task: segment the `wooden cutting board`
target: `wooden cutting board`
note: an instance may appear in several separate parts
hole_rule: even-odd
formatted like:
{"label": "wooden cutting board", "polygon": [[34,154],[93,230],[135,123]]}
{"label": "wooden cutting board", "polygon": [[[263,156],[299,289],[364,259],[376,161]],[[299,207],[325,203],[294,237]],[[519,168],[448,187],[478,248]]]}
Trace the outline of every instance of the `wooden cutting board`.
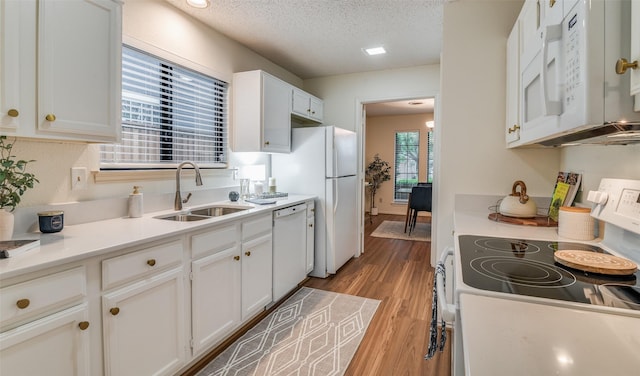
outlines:
{"label": "wooden cutting board", "polygon": [[611,255],[589,251],[573,250],[559,250],[554,253],[554,257],[555,261],[563,265],[573,268],[589,272],[611,275],[629,275],[634,273],[637,269],[637,265],[631,261],[627,259]]}
{"label": "wooden cutting board", "polygon": [[558,222],[554,221],[546,216],[538,216],[529,218],[525,218],[513,217],[505,216],[499,213],[490,213],[488,217],[489,219],[494,221],[512,224],[521,225],[535,226],[542,227],[558,227]]}

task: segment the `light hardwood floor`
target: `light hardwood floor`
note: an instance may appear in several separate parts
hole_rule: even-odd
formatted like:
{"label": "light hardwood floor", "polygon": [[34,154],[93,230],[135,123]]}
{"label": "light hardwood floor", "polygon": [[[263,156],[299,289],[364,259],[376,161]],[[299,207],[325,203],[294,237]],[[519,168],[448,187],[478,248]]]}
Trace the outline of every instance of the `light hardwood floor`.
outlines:
{"label": "light hardwood floor", "polygon": [[[430,265],[431,242],[423,242],[378,238],[369,236],[382,221],[389,220],[404,221],[404,216],[379,215],[374,217],[371,225],[367,219],[365,229],[365,253],[358,258],[352,259],[333,276],[325,279],[312,278],[306,282],[304,286],[381,300],[381,303],[370,325],[364,338],[347,371],[345,376],[372,376],[376,375],[393,376],[401,375],[412,376],[450,376],[450,343],[448,339],[445,351],[436,355],[432,360],[425,361],[423,357],[426,352],[431,308],[434,269]],[[429,219],[420,217],[419,221],[425,221]]]}

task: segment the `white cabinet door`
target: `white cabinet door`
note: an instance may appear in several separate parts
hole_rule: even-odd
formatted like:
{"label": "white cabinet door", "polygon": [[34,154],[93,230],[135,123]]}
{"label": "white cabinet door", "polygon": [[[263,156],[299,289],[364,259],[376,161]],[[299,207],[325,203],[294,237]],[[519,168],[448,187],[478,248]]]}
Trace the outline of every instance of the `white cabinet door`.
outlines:
{"label": "white cabinet door", "polygon": [[520,85],[519,74],[520,42],[520,22],[517,20],[507,40],[506,55],[506,124],[505,122],[506,131],[505,136],[507,144],[518,141],[520,137],[520,110],[519,95]]}
{"label": "white cabinet door", "polygon": [[312,216],[307,217],[306,238],[306,274],[310,273],[313,269],[315,264],[314,262],[315,252],[315,218],[316,217]]}
{"label": "white cabinet door", "polygon": [[36,34],[36,4],[34,0],[1,0],[0,5],[0,126],[1,134],[21,135],[34,132],[35,108],[35,79],[36,69],[35,60],[36,52],[35,48]]}
{"label": "white cabinet door", "polygon": [[292,114],[298,117],[298,119],[311,120],[317,123],[321,123],[323,119],[323,102],[322,100],[307,93],[302,90],[293,87],[292,102]]}
{"label": "white cabinet door", "polygon": [[186,361],[185,303],[183,273],[182,267],[161,274],[146,278],[103,296],[103,324],[105,355],[105,375],[128,375],[173,375]]}
{"label": "white cabinet door", "polygon": [[291,146],[291,130],[290,109],[289,105],[290,101],[290,96],[289,85],[282,81],[269,75],[263,75],[263,92],[262,96],[263,104],[263,124],[262,128],[263,136],[263,144],[262,151],[269,152],[290,152]]}
{"label": "white cabinet door", "polygon": [[37,128],[39,133],[50,135],[54,138],[59,138],[88,141],[117,141],[120,128],[121,64],[121,2],[106,0],[90,0],[70,1],[40,0],[38,12],[38,106]]}
{"label": "white cabinet door", "polygon": [[247,241],[242,244],[242,320],[245,321],[257,313],[264,309],[266,305],[272,302],[272,235],[270,231],[269,233],[253,240]]}
{"label": "white cabinet door", "polygon": [[223,339],[239,326],[241,319],[241,261],[240,250],[238,246],[230,248],[192,262],[192,319],[193,353],[197,354],[211,347]]}
{"label": "white cabinet door", "polygon": [[88,304],[84,304],[53,314],[32,322],[4,332],[0,336],[0,375],[40,375],[63,376],[81,376],[90,374],[89,365],[89,358],[90,354],[89,343],[90,330],[96,330],[88,323]]}
{"label": "white cabinet door", "polygon": [[233,114],[232,121],[233,139],[233,151],[242,152],[290,152],[291,128],[291,90],[288,84],[262,71],[261,70],[236,73],[233,77],[232,93],[233,97]]}

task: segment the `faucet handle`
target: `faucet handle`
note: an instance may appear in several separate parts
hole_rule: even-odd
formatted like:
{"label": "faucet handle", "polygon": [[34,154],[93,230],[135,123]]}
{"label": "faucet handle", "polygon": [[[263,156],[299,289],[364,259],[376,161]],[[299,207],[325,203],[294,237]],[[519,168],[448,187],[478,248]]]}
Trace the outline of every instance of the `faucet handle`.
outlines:
{"label": "faucet handle", "polygon": [[192,195],[192,193],[188,193],[187,197],[181,201],[183,202],[181,203],[187,203]]}

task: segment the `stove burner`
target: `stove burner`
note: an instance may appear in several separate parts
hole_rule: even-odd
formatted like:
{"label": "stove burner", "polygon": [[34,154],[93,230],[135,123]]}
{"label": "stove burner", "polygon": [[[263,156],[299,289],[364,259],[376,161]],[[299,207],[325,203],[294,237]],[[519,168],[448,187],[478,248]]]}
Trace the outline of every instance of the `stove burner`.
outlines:
{"label": "stove burner", "polygon": [[570,286],[576,282],[576,278],[572,273],[545,263],[527,259],[514,259],[510,257],[496,256],[488,256],[484,257],[478,257],[470,261],[470,266],[477,272],[492,279],[512,285],[541,288],[562,288]]}
{"label": "stove burner", "polygon": [[621,284],[610,283],[612,284],[605,284],[598,286],[598,290],[600,291],[604,305],[612,307],[640,310],[640,287]]}
{"label": "stove burner", "polygon": [[535,253],[540,251],[540,248],[534,244],[523,240],[496,238],[483,238],[475,240],[474,244],[477,246],[488,250],[513,253],[515,255],[519,257],[525,254]]}

